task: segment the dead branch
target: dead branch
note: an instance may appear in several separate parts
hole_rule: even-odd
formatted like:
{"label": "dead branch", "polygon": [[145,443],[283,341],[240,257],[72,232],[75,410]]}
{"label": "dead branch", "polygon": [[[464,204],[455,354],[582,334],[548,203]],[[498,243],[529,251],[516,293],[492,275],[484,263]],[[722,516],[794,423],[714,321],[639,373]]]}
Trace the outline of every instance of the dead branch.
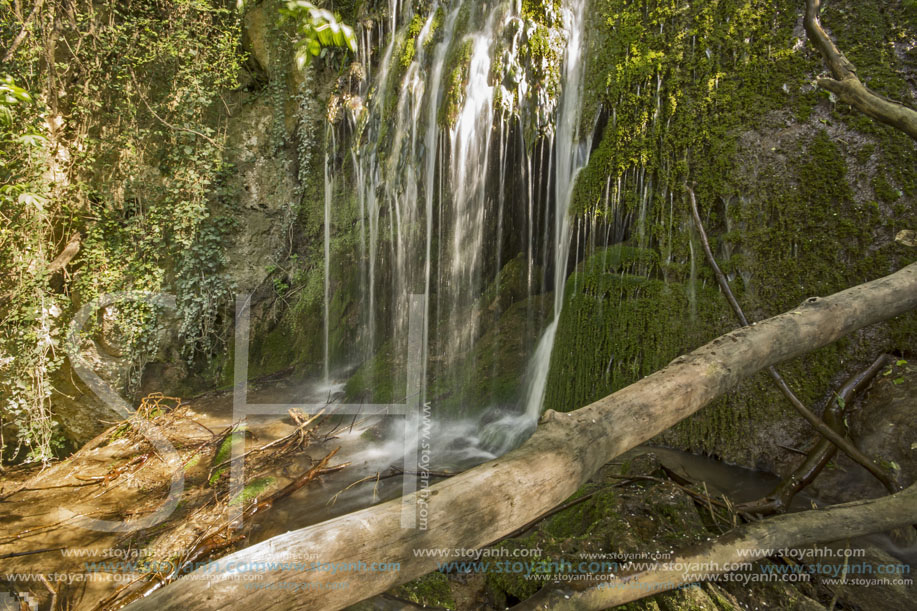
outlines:
{"label": "dead branch", "polygon": [[[95,608],[99,610],[119,608],[134,601],[145,597],[167,585],[188,572],[197,563],[224,551],[236,543],[245,539],[245,535],[232,533],[231,523],[224,523],[201,534],[190,548],[184,552],[168,573],[153,573],[135,580],[119,588]],[[244,521],[259,513],[269,510],[275,503],[290,495],[318,477],[344,468],[348,463],[328,467],[328,464],[341,448],[336,448],[301,475],[284,487],[262,500],[254,499],[243,511],[241,520]]]}
{"label": "dead branch", "polygon": [[346,463],[328,468],[328,462],[336,455],[340,448],[339,446],[330,452],[308,471],[265,499],[253,505],[249,511],[244,514],[245,519],[250,517],[256,513],[269,508],[276,502],[288,496],[308,483],[320,475],[342,469],[350,463]]}
{"label": "dead branch", "polygon": [[[261,453],[277,446],[282,446],[281,452],[284,452],[294,445],[294,441],[299,444],[304,443],[307,438],[312,435],[318,427],[309,430],[308,427],[323,415],[324,408],[311,417],[307,419],[300,417],[294,410],[290,410],[290,415],[297,424],[297,428],[286,436],[274,440],[244,453],[240,456],[235,458],[229,458],[218,464],[212,466],[210,470],[210,476],[222,468],[234,462],[243,461],[248,457],[253,454]],[[228,434],[228,430],[221,435],[220,445]]]}
{"label": "dead branch", "polygon": [[[79,232],[75,232],[70,238],[68,242],[62,250],[47,266],[44,271],[49,276],[53,276],[66,268],[79,252],[81,244],[81,236]],[[3,307],[15,297],[15,291],[10,291],[0,296],[0,307]],[[60,284],[53,284],[53,288],[60,289]]]}
{"label": "dead branch", "polygon": [[775,549],[795,548],[890,530],[912,523],[917,517],[917,483],[902,491],[882,498],[836,505],[828,508],[778,516],[743,526],[701,546],[687,549],[675,558],[636,573],[624,576],[599,575],[581,591],[568,587],[548,586],[532,597],[514,607],[512,611],[525,611],[548,608],[554,611],[585,611],[609,608],[703,580],[711,580],[715,575],[729,572],[726,567],[763,559]]}
{"label": "dead branch", "polygon": [[819,18],[821,0],[806,0],[804,22],[805,29],[809,39],[822,55],[833,78],[817,78],[817,85],[833,93],[842,101],[850,105],[876,120],[901,130],[917,141],[917,111],[879,95],[863,85],[856,73],[856,68],[840,51],[822,27]]}
{"label": "dead branch", "polygon": [[[786,511],[796,494],[815,480],[836,453],[837,448],[829,441],[823,438],[816,444],[801,464],[768,495],[759,500],[738,505],[737,510],[744,513],[766,515]],[[835,399],[830,401],[823,414],[824,422],[839,434],[844,434],[844,421],[843,417],[844,407],[849,404],[853,397],[868,385],[890,358],[883,354],[864,370],[855,374],[842,386]]]}
{"label": "dead branch", "polygon": [[47,267],[47,273],[50,275],[62,270],[74,259],[79,252],[81,245],[81,236],[79,232],[75,232],[71,237],[61,252]]}
{"label": "dead branch", "polygon": [[[827,439],[877,478],[890,493],[900,489],[894,478],[861,452],[843,436],[834,430],[819,418],[800,401],[789,387],[774,365],[766,369],[775,383],[797,412],[805,418],[821,436]],[[692,212],[697,230],[708,261],[719,283],[742,326],[749,327],[749,322],[733,294],[726,278],[719,267],[711,250],[698,210],[693,189],[688,186],[687,190],[689,194]]]}

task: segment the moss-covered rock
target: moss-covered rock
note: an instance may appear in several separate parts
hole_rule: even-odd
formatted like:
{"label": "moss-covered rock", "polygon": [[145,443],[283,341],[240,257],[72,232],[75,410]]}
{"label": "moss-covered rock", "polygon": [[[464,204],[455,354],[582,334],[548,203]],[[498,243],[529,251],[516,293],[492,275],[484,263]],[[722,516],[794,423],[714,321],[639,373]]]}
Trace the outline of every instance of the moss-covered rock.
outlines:
{"label": "moss-covered rock", "polygon": [[[588,27],[589,48],[585,89],[585,121],[597,116],[599,129],[590,161],[577,178],[571,212],[593,227],[586,250],[602,253],[604,269],[593,256],[570,277],[547,389],[546,407],[571,410],[658,369],[677,354],[694,348],[735,327],[697,240],[683,185],[693,181],[703,221],[715,254],[751,321],[785,312],[812,295],[826,295],[891,272],[915,260],[915,254],[892,240],[896,231],[917,223],[913,161],[916,148],[910,138],[834,102],[812,85],[812,78],[823,70],[822,58],[805,44],[798,24],[802,8],[771,1],[698,3],[596,0]],[[782,459],[773,448],[775,439],[791,442],[804,436],[804,428],[764,376],[757,376],[663,436],[666,442],[773,469]],[[840,46],[884,94],[907,102],[913,94],[903,85],[914,65],[913,56],[890,51],[902,40],[915,36],[896,3],[885,13],[841,0],[824,13],[825,24],[836,29]],[[909,351],[917,340],[916,316],[912,313],[858,334],[781,367],[802,401],[816,407],[845,376],[883,350]],[[621,267],[609,264],[604,235],[655,254],[655,261]]]}

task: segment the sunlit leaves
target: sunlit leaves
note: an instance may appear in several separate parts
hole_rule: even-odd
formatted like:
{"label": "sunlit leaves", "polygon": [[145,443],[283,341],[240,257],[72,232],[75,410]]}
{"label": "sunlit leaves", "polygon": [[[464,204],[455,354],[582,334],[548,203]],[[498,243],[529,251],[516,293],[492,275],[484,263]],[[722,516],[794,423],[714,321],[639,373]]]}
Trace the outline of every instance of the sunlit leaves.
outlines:
{"label": "sunlit leaves", "polygon": [[0,78],[0,97],[3,105],[11,105],[23,102],[31,102],[31,95],[24,89],[16,85],[11,77],[7,75]]}
{"label": "sunlit leaves", "polygon": [[296,57],[297,65],[301,69],[307,65],[313,57],[319,56],[325,48],[344,48],[356,53],[356,37],[352,28],[338,21],[337,17],[329,11],[317,7],[312,3],[301,0],[291,0],[282,11],[284,15],[295,23],[299,37],[297,44]]}

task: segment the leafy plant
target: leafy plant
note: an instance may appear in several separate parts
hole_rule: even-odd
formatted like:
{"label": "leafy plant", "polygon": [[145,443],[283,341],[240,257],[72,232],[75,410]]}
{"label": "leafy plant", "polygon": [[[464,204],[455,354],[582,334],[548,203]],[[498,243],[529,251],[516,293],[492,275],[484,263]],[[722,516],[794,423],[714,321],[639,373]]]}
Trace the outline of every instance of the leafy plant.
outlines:
{"label": "leafy plant", "polygon": [[300,69],[308,65],[313,57],[318,57],[326,48],[345,48],[356,54],[356,37],[352,28],[340,22],[338,16],[327,10],[319,8],[310,2],[303,0],[291,0],[281,12],[296,25],[299,38],[296,50],[296,61]]}

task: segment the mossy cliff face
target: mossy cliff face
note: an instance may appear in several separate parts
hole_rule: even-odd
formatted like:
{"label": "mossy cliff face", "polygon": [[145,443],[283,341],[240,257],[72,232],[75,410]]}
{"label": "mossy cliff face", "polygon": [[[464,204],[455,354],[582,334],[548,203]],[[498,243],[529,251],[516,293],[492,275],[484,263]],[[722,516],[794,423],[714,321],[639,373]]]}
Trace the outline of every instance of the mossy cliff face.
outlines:
{"label": "mossy cliff face", "polygon": [[[582,264],[570,278],[552,360],[545,408],[572,410],[659,369],[671,359],[735,327],[735,319],[715,283],[694,229],[683,184],[693,182],[703,221],[715,253],[749,319],[756,320],[784,312],[812,295],[826,295],[889,273],[917,259],[913,249],[893,242],[897,230],[917,226],[915,147],[912,140],[839,104],[812,84],[823,69],[821,59],[806,41],[801,25],[802,2],[792,6],[770,0],[705,2],[595,0],[587,67],[586,114],[597,117],[597,137],[589,165],[579,174],[572,211],[581,227],[574,238]],[[774,443],[795,444],[811,436],[762,373],[663,436],[663,441],[745,463],[779,469],[784,460]],[[904,4],[893,2],[883,9],[836,1],[825,10],[822,18],[869,87],[912,105],[915,58],[907,43],[917,36]],[[843,378],[882,351],[910,351],[917,343],[917,318],[913,313],[866,330],[781,367],[790,384],[806,404],[818,407]],[[605,245],[622,240],[627,249],[607,250]],[[638,251],[651,262],[627,261]]]}

